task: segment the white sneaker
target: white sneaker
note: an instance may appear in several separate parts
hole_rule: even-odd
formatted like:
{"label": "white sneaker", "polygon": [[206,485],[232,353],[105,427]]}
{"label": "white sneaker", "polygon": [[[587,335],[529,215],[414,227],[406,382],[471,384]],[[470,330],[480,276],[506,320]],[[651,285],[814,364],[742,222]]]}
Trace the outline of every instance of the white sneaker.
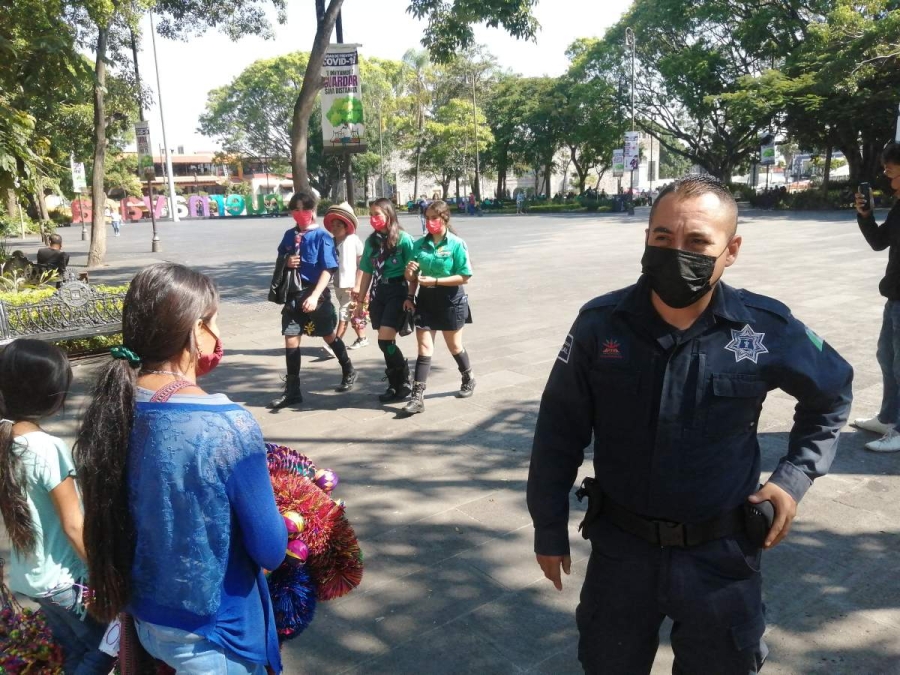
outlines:
{"label": "white sneaker", "polygon": [[369,345],[369,340],[365,337],[358,338],[347,348],[350,350],[355,350]]}
{"label": "white sneaker", "polygon": [[871,418],[857,418],[850,424],[854,427],[863,430],[884,435],[889,433],[892,429],[893,425],[881,422],[877,415]]}
{"label": "white sneaker", "polygon": [[900,433],[891,428],[881,439],[866,444],[865,448],[873,452],[885,453],[900,452]]}

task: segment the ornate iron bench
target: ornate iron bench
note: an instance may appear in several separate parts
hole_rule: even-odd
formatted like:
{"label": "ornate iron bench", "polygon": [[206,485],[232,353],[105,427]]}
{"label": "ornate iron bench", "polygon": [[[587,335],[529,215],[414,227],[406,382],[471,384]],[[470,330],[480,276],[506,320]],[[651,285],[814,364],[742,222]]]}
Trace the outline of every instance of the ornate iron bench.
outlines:
{"label": "ornate iron bench", "polygon": [[0,346],[19,338],[27,338],[51,341],[86,338],[114,334],[121,331],[122,306],[125,294],[101,292],[82,281],[76,279],[70,271],[55,294],[49,298],[21,305],[6,304],[0,300]]}

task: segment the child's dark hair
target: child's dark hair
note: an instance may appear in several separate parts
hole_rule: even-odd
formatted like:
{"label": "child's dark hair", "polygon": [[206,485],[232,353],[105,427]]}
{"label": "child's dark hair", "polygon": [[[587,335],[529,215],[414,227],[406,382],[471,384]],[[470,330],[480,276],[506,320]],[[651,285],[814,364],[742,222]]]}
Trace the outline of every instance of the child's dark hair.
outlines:
{"label": "child's dark hair", "polygon": [[194,329],[198,320],[209,321],[218,310],[218,293],[212,279],[177,263],[159,263],[144,268],[132,281],[124,301],[122,317],[123,344],[140,358],[140,363],[114,359],[100,373],[93,389],[91,401],[84,414],[74,447],[74,456],[84,503],[84,541],[93,597],[89,610],[101,621],[111,621],[129,600],[131,567],[134,551],[133,526],[129,512],[127,474],[129,442],[132,428],[136,381],[139,367],[154,368],[180,356],[186,349],[197,354]]}
{"label": "child's dark hair", "polygon": [[288,210],[293,211],[299,209],[309,211],[316,209],[318,201],[313,194],[305,192],[295,192],[289,201]]}
{"label": "child's dark hair", "polygon": [[[388,198],[380,198],[370,202],[370,207],[375,207],[381,210],[388,222],[388,228],[384,243],[385,251],[393,251],[399,243],[403,229],[400,225],[394,204]],[[370,237],[372,241],[374,250],[380,250],[381,246],[381,240],[374,231]]]}
{"label": "child's dark hair", "polygon": [[900,166],[900,143],[896,142],[889,142],[882,151],[882,163],[885,165],[892,164]]}
{"label": "child's dark hair", "polygon": [[13,451],[13,422],[26,421],[35,423],[54,414],[63,406],[71,383],[72,374],[67,355],[55,345],[37,340],[21,339],[12,342],[0,352],[0,417],[4,420],[0,425],[0,513],[13,546],[20,554],[34,551],[36,536],[27,499],[24,471],[17,456]]}
{"label": "child's dark hair", "polygon": [[430,213],[443,220],[447,230],[454,234],[457,234],[451,223],[451,211],[449,206],[444,200],[436,200],[429,204],[424,214],[427,219],[429,214]]}

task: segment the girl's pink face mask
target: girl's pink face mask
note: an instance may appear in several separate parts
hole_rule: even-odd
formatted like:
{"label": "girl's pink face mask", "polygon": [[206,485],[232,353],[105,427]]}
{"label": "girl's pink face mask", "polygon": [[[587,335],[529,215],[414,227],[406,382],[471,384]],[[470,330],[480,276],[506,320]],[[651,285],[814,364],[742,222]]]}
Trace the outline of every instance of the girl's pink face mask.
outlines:
{"label": "girl's pink face mask", "polygon": [[387,223],[386,218],[382,215],[374,215],[370,217],[370,223],[373,228],[376,232],[383,232],[387,227]]}
{"label": "girl's pink face mask", "polygon": [[294,210],[296,211],[292,211],[292,216],[298,226],[302,228],[308,227],[310,225],[314,222],[315,214],[313,211]]}
{"label": "girl's pink face mask", "polygon": [[439,218],[426,220],[425,226],[428,232],[433,235],[437,235],[440,234],[444,226],[444,221]]}

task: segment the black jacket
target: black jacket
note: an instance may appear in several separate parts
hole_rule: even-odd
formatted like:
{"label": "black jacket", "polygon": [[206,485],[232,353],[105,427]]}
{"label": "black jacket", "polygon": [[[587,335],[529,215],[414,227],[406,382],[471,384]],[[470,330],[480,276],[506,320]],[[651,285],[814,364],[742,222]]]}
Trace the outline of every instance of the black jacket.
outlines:
{"label": "black jacket", "polygon": [[761,464],[757,424],[766,393],[778,388],[799,400],[785,454],[770,479],[799,501],[816,477],[826,474],[834,458],[839,431],[847,420],[851,399],[852,370],[848,363],[777,301],[718,283],[709,309],[686,332],[678,333],[660,319],[651,305],[649,283],[644,278],[637,285],[597,298],[583,307],[556,360],[543,395],[535,432],[527,490],[528,504],[535,528],[535,553],[565,556],[569,551],[568,537],[569,493],[593,436],[593,467],[599,487],[611,500],[645,517],[688,523],[702,522],[739,506],[757,489]]}
{"label": "black jacket", "polygon": [[866,217],[856,214],[860,230],[868,243],[875,252],[890,248],[885,275],[879,284],[879,292],[889,300],[895,301],[900,300],[900,200],[892,208],[883,224],[879,226],[876,221],[872,212]]}

